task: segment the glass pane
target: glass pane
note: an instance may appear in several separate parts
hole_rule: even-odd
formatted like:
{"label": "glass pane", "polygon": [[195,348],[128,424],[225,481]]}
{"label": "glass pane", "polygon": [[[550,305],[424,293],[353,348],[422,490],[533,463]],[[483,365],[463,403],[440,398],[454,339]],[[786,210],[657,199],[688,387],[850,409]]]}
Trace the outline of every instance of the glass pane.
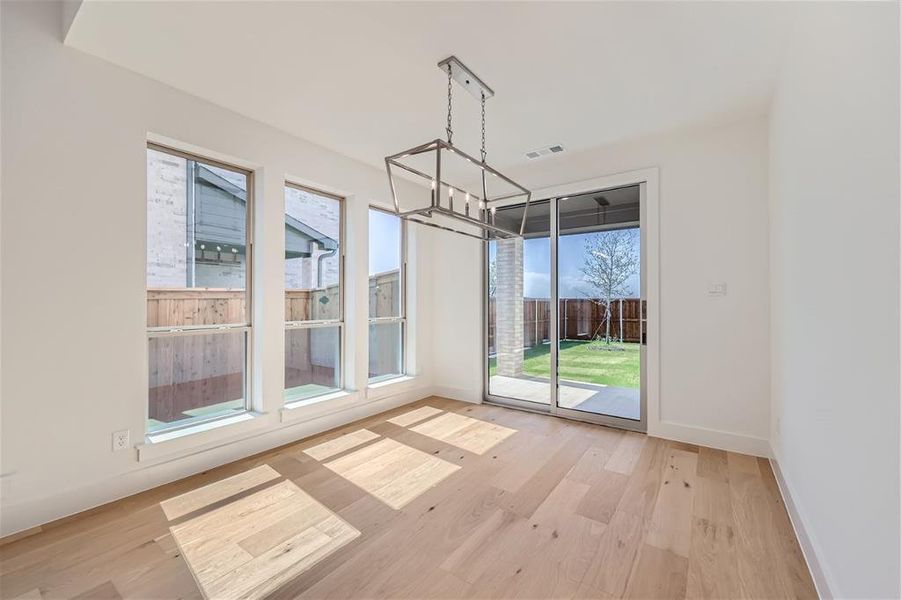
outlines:
{"label": "glass pane", "polygon": [[148,327],[232,324],[247,323],[246,306],[247,174],[147,148],[147,256],[146,271]]}
{"label": "glass pane", "polygon": [[369,318],[402,316],[401,293],[402,236],[401,221],[398,217],[381,211],[370,209],[369,216]]}
{"label": "glass pane", "polygon": [[285,331],[285,379],[284,402],[293,402],[311,398],[339,390],[341,385],[340,378],[340,327],[299,328],[289,329]]}
{"label": "glass pane", "polygon": [[402,353],[403,325],[400,321],[390,323],[371,323],[369,327],[369,379],[371,383],[403,375],[403,358]]}
{"label": "glass pane", "polygon": [[197,421],[243,412],[246,406],[244,401],[246,352],[246,331],[158,337],[149,339],[149,410],[148,431],[152,432]]}
{"label": "glass pane", "polygon": [[285,321],[296,321],[340,319],[340,283],[341,201],[287,185],[285,191]]}
{"label": "glass pane", "polygon": [[[530,204],[524,238],[493,240],[489,242],[488,259],[488,294],[489,394],[544,404],[550,404],[550,369],[551,365],[549,320],[551,291],[550,270],[549,202],[539,202]],[[498,209],[495,216],[496,222],[518,230],[524,208],[520,205]]]}
{"label": "glass pane", "polygon": [[560,307],[558,368],[559,372],[559,407],[636,420],[640,419],[640,242],[639,218],[640,196],[638,185],[560,199],[558,204],[560,231],[558,250],[558,272]]}

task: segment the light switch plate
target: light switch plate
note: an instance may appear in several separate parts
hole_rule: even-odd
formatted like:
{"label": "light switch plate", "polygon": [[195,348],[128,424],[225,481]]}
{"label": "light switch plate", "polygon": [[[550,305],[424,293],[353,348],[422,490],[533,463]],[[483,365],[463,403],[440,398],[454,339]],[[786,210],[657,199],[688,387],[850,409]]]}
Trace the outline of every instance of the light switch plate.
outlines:
{"label": "light switch plate", "polygon": [[727,286],[726,282],[713,282],[708,285],[708,296],[713,297],[721,297],[727,295]]}

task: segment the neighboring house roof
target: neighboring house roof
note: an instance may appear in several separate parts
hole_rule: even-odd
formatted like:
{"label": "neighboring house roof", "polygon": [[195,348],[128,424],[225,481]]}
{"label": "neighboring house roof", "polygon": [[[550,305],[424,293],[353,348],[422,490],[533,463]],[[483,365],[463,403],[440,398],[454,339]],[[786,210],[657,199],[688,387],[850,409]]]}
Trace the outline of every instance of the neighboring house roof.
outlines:
{"label": "neighboring house roof", "polygon": [[[224,244],[243,249],[246,223],[246,190],[199,163],[196,176],[201,184],[196,191],[195,204],[195,240],[213,244]],[[310,244],[314,242],[324,249],[335,251],[338,247],[338,241],[286,214],[286,257],[293,258],[311,256],[313,249]]]}
{"label": "neighboring house roof", "polygon": [[336,240],[323,234],[317,230],[307,225],[295,218],[287,214],[285,215],[286,229],[292,229],[303,234],[320,243],[323,248],[330,250],[334,250],[338,249],[338,244]]}

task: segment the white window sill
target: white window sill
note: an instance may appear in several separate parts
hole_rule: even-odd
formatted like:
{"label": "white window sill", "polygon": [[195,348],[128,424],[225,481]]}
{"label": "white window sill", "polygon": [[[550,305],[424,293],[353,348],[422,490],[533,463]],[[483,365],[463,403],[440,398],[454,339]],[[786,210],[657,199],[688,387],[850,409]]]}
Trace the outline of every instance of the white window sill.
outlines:
{"label": "white window sill", "polygon": [[398,394],[414,388],[418,382],[415,376],[404,375],[370,384],[367,388],[366,395],[368,400],[375,400]]}
{"label": "white window sill", "polygon": [[335,392],[309,399],[296,401],[286,404],[281,410],[281,422],[291,422],[311,420],[349,408],[356,404],[360,395],[355,391],[341,390]]}
{"label": "white window sill", "polygon": [[149,434],[145,436],[145,443],[137,446],[138,461],[149,461],[164,457],[190,454],[204,449],[208,446],[215,446],[228,439],[241,436],[250,431],[267,426],[266,413],[246,412],[241,414],[197,424],[197,425],[180,429]]}
{"label": "white window sill", "polygon": [[329,402],[333,400],[344,398],[354,395],[356,393],[345,390],[339,390],[331,393],[304,399],[293,401],[285,404],[283,410],[295,410],[306,406],[310,406],[325,402]]}

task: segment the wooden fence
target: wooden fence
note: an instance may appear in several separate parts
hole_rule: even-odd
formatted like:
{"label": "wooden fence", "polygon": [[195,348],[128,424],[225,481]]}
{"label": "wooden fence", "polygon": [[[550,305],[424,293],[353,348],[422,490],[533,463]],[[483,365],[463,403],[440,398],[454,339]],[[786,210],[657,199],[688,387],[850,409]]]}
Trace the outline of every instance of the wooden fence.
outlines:
{"label": "wooden fence", "polygon": [[[187,326],[235,324],[245,322],[245,290],[206,288],[153,288],[147,290],[147,327],[178,327]],[[339,297],[337,285],[320,289],[306,290],[285,290],[285,321],[296,321],[337,319],[339,315]],[[369,306],[371,316],[396,316],[399,310],[400,294],[399,276],[396,270],[378,274],[369,279]]]}
{"label": "wooden fence", "polygon": [[[604,307],[598,300],[583,298],[565,298],[559,300],[559,335],[562,340],[589,340],[598,335],[603,335],[605,331],[604,318]],[[523,298],[523,345],[528,348],[549,341],[550,299]],[[640,342],[640,298],[628,298],[612,302],[611,335],[620,338],[620,312],[622,312],[622,330],[624,342]],[[492,297],[489,301],[489,351],[492,355],[495,351],[496,299]]]}
{"label": "wooden fence", "polygon": [[[217,334],[153,338],[150,347],[150,418],[165,422],[184,418],[184,412],[243,397],[245,336],[241,331]],[[169,289],[156,288],[147,290],[147,327],[172,327],[245,323],[246,298],[243,290],[203,288],[187,289]],[[286,388],[308,383],[335,386],[339,341],[336,328],[288,329],[285,339]],[[340,304],[337,286],[311,290],[285,290],[285,321],[338,319]],[[400,295],[399,274],[395,271],[374,275],[369,282],[369,304],[373,315],[386,316],[396,315]],[[380,329],[378,336],[378,351],[370,353],[370,373],[378,374],[394,372],[400,338]]]}

